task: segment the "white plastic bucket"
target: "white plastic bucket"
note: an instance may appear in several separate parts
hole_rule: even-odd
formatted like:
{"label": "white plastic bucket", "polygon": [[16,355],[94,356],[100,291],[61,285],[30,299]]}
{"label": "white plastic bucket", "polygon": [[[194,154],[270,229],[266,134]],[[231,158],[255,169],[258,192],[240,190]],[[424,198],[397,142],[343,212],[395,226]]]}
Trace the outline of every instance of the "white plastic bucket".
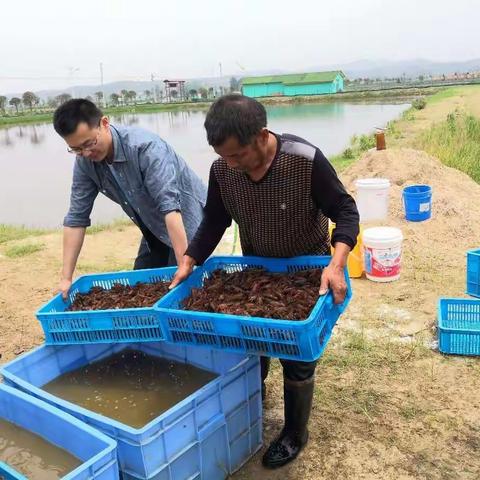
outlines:
{"label": "white plastic bucket", "polygon": [[389,197],[390,183],[389,179],[377,178],[369,178],[365,179],[360,179],[356,180],[355,184],[357,192],[357,205],[359,212],[361,222],[366,222],[374,220],[382,220],[387,218]]}
{"label": "white plastic bucket", "polygon": [[403,235],[400,229],[389,227],[372,227],[364,230],[363,235],[364,261],[365,272],[368,279],[377,282],[389,282],[397,280],[400,276],[401,259]]}

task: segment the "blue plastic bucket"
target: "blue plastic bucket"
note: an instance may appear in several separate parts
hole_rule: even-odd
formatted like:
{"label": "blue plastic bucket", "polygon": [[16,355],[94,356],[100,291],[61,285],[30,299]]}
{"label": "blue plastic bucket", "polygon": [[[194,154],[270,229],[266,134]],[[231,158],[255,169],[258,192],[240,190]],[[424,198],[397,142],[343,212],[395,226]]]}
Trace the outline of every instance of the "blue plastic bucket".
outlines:
{"label": "blue plastic bucket", "polygon": [[412,185],[403,189],[403,199],[406,221],[420,222],[431,218],[432,196],[432,190],[430,186],[426,185]]}

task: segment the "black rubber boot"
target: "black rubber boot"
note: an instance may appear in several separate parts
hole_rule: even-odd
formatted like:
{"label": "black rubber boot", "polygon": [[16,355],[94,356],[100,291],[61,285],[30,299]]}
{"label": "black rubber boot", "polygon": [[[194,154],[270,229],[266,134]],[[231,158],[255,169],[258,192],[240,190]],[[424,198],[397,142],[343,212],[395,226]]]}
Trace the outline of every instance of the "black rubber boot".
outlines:
{"label": "black rubber boot", "polygon": [[268,375],[270,366],[270,357],[260,357],[261,375],[262,400],[263,401],[265,400],[266,396],[266,388],[265,381]]}
{"label": "black rubber boot", "polygon": [[314,386],[314,376],[304,381],[296,382],[284,379],[284,401],[285,425],[281,433],[277,439],[273,441],[265,453],[262,460],[263,465],[268,468],[279,468],[295,459],[308,441],[308,433],[307,426],[311,410]]}

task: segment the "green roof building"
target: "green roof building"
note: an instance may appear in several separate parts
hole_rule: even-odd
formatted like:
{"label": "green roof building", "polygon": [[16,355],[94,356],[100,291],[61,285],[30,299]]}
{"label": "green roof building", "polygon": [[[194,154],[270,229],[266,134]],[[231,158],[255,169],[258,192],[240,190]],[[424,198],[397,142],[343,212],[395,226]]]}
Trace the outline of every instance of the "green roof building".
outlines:
{"label": "green roof building", "polygon": [[311,95],[331,94],[343,91],[345,75],[340,71],[324,72],[266,76],[256,77],[247,77],[242,80],[242,93],[247,96],[255,98],[261,97],[278,96],[288,96]]}

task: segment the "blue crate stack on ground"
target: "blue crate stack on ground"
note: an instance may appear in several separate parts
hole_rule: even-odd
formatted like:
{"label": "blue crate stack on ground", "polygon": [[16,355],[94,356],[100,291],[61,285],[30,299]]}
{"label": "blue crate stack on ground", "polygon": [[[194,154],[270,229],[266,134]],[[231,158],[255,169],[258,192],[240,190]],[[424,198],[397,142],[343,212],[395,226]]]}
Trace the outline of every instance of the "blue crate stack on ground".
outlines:
{"label": "blue crate stack on ground", "polygon": [[[68,414],[36,398],[4,384],[0,384],[0,418],[40,436],[45,440],[67,451],[84,463],[65,476],[64,480],[117,480],[119,476],[116,447],[116,442],[110,438]],[[7,480],[20,480],[26,478],[0,461],[0,478],[3,477]]]}
{"label": "blue crate stack on ground", "polygon": [[467,252],[467,280],[466,293],[471,296],[480,297],[480,249],[476,249]]}
{"label": "blue crate stack on ground", "polygon": [[[262,414],[259,359],[233,353],[179,346],[156,342],[132,344],[102,344],[63,346],[44,346],[22,356],[3,367],[1,372],[7,383],[51,404],[96,428],[117,441],[119,464],[124,478],[166,480],[189,479],[222,480],[239,468],[262,446]],[[42,390],[42,386],[62,374],[116,353],[128,346],[151,354],[194,365],[218,373],[218,377],[140,429],[131,428],[121,423],[90,411],[54,396]]]}
{"label": "blue crate stack on ground", "polygon": [[[439,351],[446,354],[467,355],[480,355],[480,299],[448,298],[440,298],[437,311]],[[466,280],[466,293],[473,297],[480,297],[480,249],[467,251]]]}

